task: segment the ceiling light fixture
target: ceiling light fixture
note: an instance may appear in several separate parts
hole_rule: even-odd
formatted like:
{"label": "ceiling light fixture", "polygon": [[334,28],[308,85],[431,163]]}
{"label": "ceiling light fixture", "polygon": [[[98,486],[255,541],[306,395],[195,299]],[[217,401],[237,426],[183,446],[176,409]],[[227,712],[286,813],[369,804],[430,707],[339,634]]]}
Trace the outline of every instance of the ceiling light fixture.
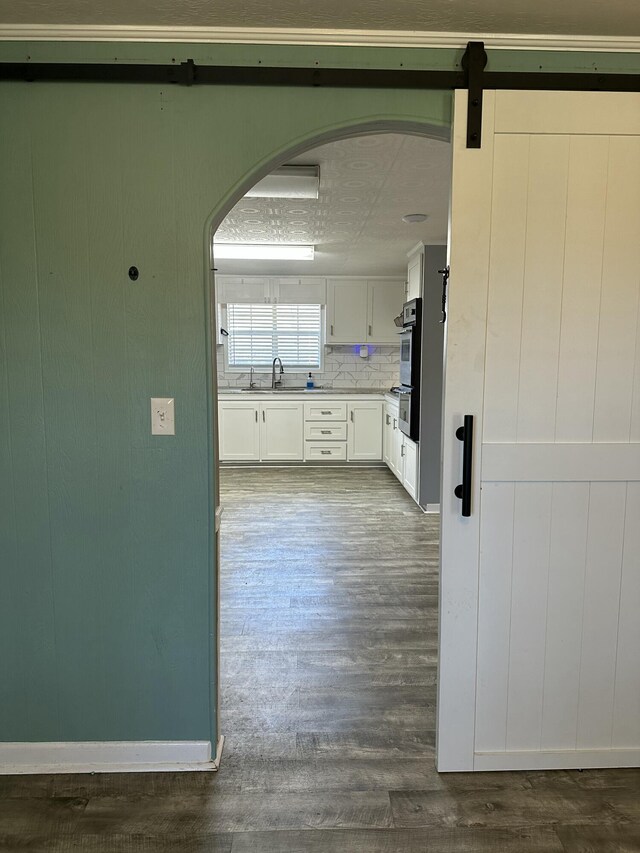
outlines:
{"label": "ceiling light fixture", "polygon": [[320,170],[318,165],[304,166],[289,165],[278,168],[257,183],[247,192],[245,197],[274,198],[310,198],[317,199],[319,194],[319,188]]}
{"label": "ceiling light fixture", "polygon": [[428,215],[423,213],[413,213],[402,216],[402,220],[406,223],[417,223],[424,222],[428,217]]}
{"label": "ceiling light fixture", "polygon": [[311,245],[269,244],[214,243],[214,256],[216,260],[228,259],[249,260],[289,260],[312,261],[314,257],[315,247]]}

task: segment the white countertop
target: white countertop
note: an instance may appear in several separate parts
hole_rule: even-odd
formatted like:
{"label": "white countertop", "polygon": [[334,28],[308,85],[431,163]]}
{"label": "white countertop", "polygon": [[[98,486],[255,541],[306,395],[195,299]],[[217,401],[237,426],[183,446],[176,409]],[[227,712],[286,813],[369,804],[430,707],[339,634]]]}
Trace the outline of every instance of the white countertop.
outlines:
{"label": "white countertop", "polygon": [[261,399],[265,397],[292,399],[308,399],[319,396],[329,397],[348,396],[356,396],[364,398],[380,399],[387,393],[387,389],[377,388],[325,388],[303,389],[285,389],[272,390],[268,388],[247,390],[236,388],[219,388],[218,393],[219,399]]}

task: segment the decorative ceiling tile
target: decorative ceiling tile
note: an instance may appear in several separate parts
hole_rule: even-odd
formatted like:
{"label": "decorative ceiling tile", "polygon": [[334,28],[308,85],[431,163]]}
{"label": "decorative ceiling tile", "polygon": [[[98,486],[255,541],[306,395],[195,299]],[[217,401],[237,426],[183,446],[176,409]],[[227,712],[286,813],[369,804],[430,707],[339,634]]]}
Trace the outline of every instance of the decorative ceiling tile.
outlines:
{"label": "decorative ceiling tile", "polygon": [[[216,239],[229,242],[276,242],[313,243],[317,248],[314,262],[262,262],[218,261],[220,272],[253,274],[296,275],[305,274],[404,275],[406,271],[406,253],[420,240],[436,243],[446,243],[450,173],[450,148],[448,144],[422,137],[397,134],[376,134],[328,143],[290,161],[301,164],[320,164],[320,198],[300,204],[300,200],[252,198],[250,204],[244,199],[230,212],[217,231]],[[428,219],[423,223],[406,224],[401,216],[414,212],[428,213]]]}

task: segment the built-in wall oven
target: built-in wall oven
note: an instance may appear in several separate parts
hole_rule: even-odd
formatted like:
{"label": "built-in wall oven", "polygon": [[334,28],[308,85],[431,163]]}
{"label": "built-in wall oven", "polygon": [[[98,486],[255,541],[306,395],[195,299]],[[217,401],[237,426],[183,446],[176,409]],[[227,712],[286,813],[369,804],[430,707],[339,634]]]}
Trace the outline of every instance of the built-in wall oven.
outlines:
{"label": "built-in wall oven", "polygon": [[403,328],[400,334],[400,379],[401,385],[399,391],[399,426],[402,432],[415,441],[419,439],[419,418],[420,406],[419,402],[420,386],[422,311],[422,299],[416,298],[404,304],[402,313]]}

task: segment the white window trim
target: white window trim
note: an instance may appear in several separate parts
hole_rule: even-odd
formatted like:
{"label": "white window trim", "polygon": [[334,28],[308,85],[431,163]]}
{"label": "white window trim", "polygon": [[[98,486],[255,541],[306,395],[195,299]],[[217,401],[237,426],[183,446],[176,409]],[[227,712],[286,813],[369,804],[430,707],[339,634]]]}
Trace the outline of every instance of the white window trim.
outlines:
{"label": "white window trim", "polygon": [[[321,310],[320,329],[320,367],[283,363],[285,373],[306,373],[310,372],[314,375],[325,372],[326,334],[326,304],[319,305]],[[224,374],[248,374],[251,370],[251,365],[243,366],[229,365],[228,337],[224,337],[223,341],[224,357]],[[272,375],[272,366],[261,365],[252,367],[255,375]],[[220,319],[222,327],[226,329],[228,320],[227,303],[221,303]]]}

